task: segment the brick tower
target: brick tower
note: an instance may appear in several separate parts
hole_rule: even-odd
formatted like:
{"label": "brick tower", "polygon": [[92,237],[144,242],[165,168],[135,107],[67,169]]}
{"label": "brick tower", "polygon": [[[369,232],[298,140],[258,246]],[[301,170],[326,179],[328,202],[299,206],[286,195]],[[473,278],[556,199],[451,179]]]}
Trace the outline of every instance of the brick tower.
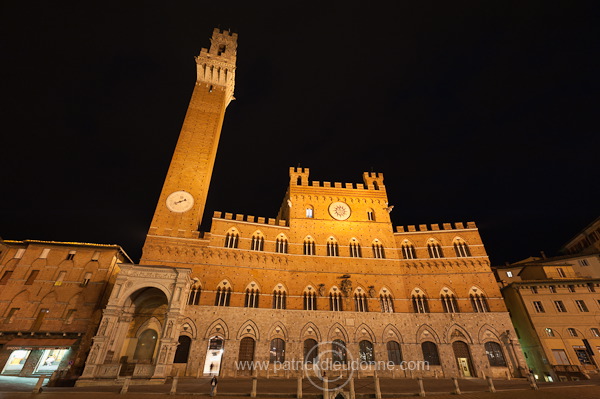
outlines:
{"label": "brick tower", "polygon": [[190,238],[198,238],[198,227],[202,219],[226,108],[233,98],[235,78],[236,60],[237,34],[215,28],[212,35],[210,49],[202,49],[199,56],[195,57],[197,66],[197,79],[192,96],[172,159],[146,239],[142,261],[148,257],[147,248],[151,242],[169,237]]}

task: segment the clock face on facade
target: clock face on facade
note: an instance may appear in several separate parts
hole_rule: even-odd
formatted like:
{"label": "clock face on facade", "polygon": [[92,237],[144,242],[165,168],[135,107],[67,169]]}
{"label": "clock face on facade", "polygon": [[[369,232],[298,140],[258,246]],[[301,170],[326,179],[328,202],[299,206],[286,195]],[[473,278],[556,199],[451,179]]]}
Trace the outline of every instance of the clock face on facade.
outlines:
{"label": "clock face on facade", "polygon": [[349,218],[351,212],[350,208],[346,203],[340,202],[335,202],[329,205],[329,212],[332,217],[337,220],[345,220]]}
{"label": "clock face on facade", "polygon": [[185,191],[177,191],[172,193],[167,197],[166,202],[167,207],[170,211],[180,213],[186,212],[192,208],[194,204],[194,200],[192,195]]}

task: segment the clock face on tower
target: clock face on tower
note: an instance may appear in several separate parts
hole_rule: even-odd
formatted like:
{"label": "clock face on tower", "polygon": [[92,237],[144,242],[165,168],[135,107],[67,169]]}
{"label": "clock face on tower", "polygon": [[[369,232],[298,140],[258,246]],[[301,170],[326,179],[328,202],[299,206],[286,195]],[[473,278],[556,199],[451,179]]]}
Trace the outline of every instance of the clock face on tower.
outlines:
{"label": "clock face on tower", "polygon": [[182,213],[187,211],[191,209],[194,204],[194,200],[191,194],[185,191],[177,191],[172,193],[167,197],[166,201],[166,205],[169,210],[173,212]]}
{"label": "clock face on tower", "polygon": [[335,202],[329,205],[329,212],[332,217],[337,220],[345,220],[349,218],[351,212],[350,208],[346,203],[340,202]]}

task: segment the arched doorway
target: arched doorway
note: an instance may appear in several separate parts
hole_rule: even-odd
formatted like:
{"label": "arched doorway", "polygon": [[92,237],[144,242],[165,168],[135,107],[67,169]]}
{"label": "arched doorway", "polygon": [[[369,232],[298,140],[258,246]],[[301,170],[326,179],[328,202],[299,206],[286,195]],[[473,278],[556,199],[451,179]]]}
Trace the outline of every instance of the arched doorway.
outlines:
{"label": "arched doorway", "polygon": [[217,336],[210,339],[206,354],[205,362],[203,372],[204,375],[219,375],[224,348],[224,341],[222,337]]}
{"label": "arched doorway", "polygon": [[465,377],[470,377],[474,376],[474,372],[473,365],[470,353],[468,346],[465,342],[461,341],[455,341],[452,345],[454,353],[457,363],[459,371]]}
{"label": "arched doorway", "polygon": [[241,340],[239,349],[238,360],[239,367],[238,372],[239,375],[250,375],[250,374],[254,367],[253,363],[255,344],[255,339],[248,337],[246,337]]}
{"label": "arched doorway", "polygon": [[158,334],[155,330],[151,329],[147,329],[142,332],[138,338],[137,343],[133,357],[133,360],[139,363],[151,363],[153,358],[158,338]]}

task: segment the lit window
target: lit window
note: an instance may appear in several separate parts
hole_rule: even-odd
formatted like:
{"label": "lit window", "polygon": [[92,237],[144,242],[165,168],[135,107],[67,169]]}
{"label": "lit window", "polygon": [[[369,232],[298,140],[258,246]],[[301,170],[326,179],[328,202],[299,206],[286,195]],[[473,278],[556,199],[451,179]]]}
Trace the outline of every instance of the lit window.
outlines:
{"label": "lit window", "polygon": [[506,272],[507,276],[507,277],[512,278],[513,276],[513,275],[512,271],[508,271]]}
{"label": "lit window", "polygon": [[595,337],[600,337],[600,332],[598,328],[590,328],[591,334]]}
{"label": "lit window", "polygon": [[314,213],[312,208],[307,208],[306,211],[306,217],[309,218],[313,218]]}
{"label": "lit window", "polygon": [[554,331],[550,328],[545,328],[545,332],[548,337],[555,337]]}

